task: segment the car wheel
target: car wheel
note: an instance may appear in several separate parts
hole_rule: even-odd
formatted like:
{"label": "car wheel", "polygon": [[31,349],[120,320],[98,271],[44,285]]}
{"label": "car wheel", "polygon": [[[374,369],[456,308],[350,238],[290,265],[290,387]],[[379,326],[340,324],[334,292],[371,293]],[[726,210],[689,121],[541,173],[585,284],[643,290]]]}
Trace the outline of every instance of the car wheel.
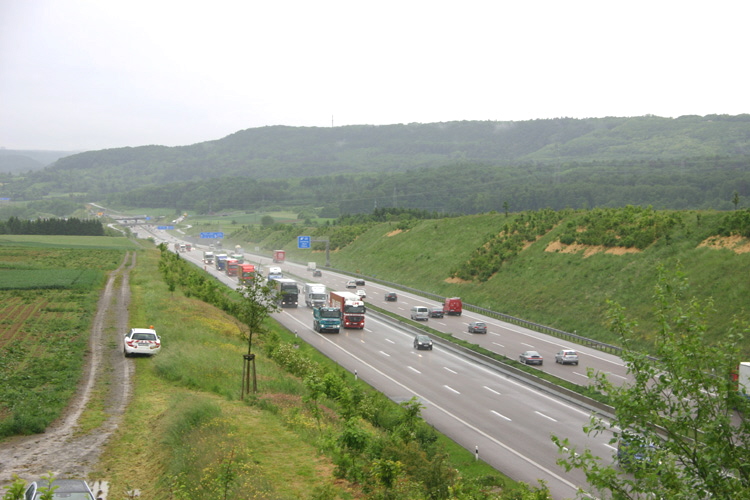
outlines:
{"label": "car wheel", "polygon": [[124,349],[123,350],[124,357],[127,357],[125,358],[129,357],[129,353]]}
{"label": "car wheel", "polygon": [[577,361],[574,363],[577,367],[578,366],[578,362]]}
{"label": "car wheel", "polygon": [[433,346],[431,346],[430,345],[429,350],[432,350],[433,348]]}

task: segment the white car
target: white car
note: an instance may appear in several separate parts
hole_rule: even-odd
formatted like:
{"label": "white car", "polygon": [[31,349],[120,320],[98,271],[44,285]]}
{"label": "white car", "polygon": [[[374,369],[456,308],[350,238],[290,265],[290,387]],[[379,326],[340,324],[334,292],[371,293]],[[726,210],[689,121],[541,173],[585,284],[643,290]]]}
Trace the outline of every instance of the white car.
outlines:
{"label": "white car", "polygon": [[357,286],[357,285],[355,280],[349,280],[346,284],[346,288],[356,288]]}
{"label": "white car", "polygon": [[366,291],[362,289],[358,289],[357,291],[356,289],[356,293],[361,299],[365,299],[366,297]]}
{"label": "white car", "polygon": [[128,357],[134,354],[156,355],[160,350],[161,346],[160,338],[156,333],[155,329],[137,328],[132,328],[129,333],[124,336],[124,356]]}
{"label": "white car", "polygon": [[564,349],[555,354],[555,362],[562,364],[569,364],[578,365],[578,355],[576,351],[571,349]]}

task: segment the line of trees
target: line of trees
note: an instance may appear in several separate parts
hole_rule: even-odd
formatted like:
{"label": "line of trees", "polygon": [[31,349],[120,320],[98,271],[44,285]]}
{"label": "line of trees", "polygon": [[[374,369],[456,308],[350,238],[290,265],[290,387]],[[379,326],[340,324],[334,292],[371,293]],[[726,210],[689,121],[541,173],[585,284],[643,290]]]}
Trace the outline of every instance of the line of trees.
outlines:
{"label": "line of trees", "polygon": [[29,220],[25,220],[12,216],[6,221],[0,221],[0,234],[35,235],[67,235],[90,236],[104,236],[104,227],[100,221],[93,219],[63,218],[56,218]]}

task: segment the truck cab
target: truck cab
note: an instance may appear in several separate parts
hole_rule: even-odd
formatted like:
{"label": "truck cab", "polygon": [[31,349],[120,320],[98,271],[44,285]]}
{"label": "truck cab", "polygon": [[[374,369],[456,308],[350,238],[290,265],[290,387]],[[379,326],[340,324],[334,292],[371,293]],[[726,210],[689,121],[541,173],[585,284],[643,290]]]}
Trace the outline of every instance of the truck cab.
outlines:
{"label": "truck cab", "polygon": [[330,331],[335,333],[339,333],[341,326],[341,321],[342,313],[340,309],[336,307],[315,307],[313,310],[313,328],[316,332],[321,333],[324,331]]}

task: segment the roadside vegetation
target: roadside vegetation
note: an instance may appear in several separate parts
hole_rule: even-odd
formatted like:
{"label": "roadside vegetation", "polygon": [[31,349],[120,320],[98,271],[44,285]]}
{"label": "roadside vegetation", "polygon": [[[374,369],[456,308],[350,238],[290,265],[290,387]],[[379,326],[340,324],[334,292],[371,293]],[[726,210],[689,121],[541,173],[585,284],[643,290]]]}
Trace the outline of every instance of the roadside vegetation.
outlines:
{"label": "roadside vegetation", "polygon": [[[693,285],[693,291],[699,299],[712,298],[715,304],[706,334],[708,341],[718,342],[731,327],[733,318],[750,318],[750,280],[745,278],[750,274],[750,209],[730,211],[663,211],[631,206],[618,209],[575,210],[497,213],[435,219],[395,218],[386,222],[367,221],[349,226],[344,219],[326,227],[279,223],[270,228],[241,227],[227,234],[227,243],[238,244],[249,250],[258,247],[267,254],[278,248],[287,250],[287,258],[302,263],[316,260],[319,267],[325,265],[325,253],[318,242],[311,251],[296,248],[298,235],[309,235],[315,240],[335,231],[354,235],[348,243],[330,251],[331,267],[387,283],[391,282],[445,297],[460,296],[468,303],[614,345],[622,343],[606,324],[606,300],[616,298],[637,322],[634,340],[643,351],[651,351],[657,329],[650,296],[643,291],[654,287],[659,264],[669,269],[682,268]],[[746,357],[750,357],[750,344],[740,346]]]}

